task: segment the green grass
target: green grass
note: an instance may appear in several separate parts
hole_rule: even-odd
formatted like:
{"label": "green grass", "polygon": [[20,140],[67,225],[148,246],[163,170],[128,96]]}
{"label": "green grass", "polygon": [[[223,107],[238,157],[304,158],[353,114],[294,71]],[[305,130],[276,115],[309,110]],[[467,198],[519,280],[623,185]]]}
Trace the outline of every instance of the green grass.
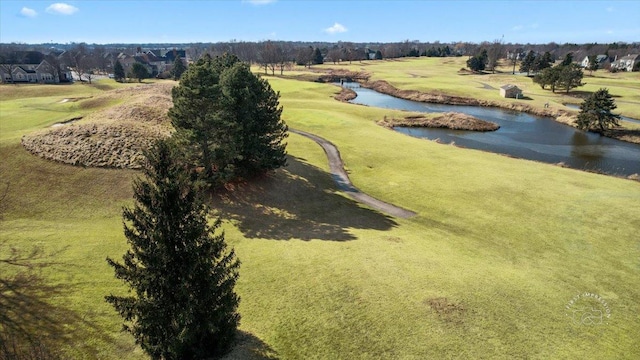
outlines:
{"label": "green grass", "polygon": [[[279,91],[288,126],[317,134],[337,144],[355,186],[374,196],[417,212],[412,219],[394,219],[362,206],[335,189],[322,149],[310,140],[293,134],[288,138],[289,166],[267,177],[215,198],[213,204],[223,217],[226,236],[242,263],[237,289],[241,297],[242,330],[259,340],[258,351],[273,353],[282,359],[459,358],[639,358],[640,259],[640,183],[416,139],[376,126],[375,121],[396,112],[336,102],[332,98],[337,88],[327,85],[269,77],[272,86]],[[119,258],[128,247],[122,234],[121,207],[131,202],[130,182],[136,172],[81,168],[44,161],[27,154],[18,143],[19,134],[33,131],[74,113],[70,108],[60,116],[53,98],[36,121],[26,111],[1,117],[0,150],[0,184],[10,184],[0,228],[1,241],[25,250],[39,244],[60,263],[46,270],[45,279],[64,288],[65,294],[50,300],[56,306],[68,309],[92,325],[89,330],[72,334],[69,345],[75,358],[134,359],[143,357],[129,336],[120,332],[120,319],[102,299],[106,294],[125,291],[103,259],[108,256]],[[606,299],[612,315],[606,326],[573,325],[564,306],[578,293],[595,292]],[[1,100],[1,110],[35,106],[41,98]],[[449,303],[450,312],[433,310],[429,303]]]}
{"label": "green grass", "polygon": [[386,80],[397,88],[427,92],[439,92],[458,96],[478,98],[508,104],[518,100],[501,98],[499,94],[499,87],[506,84],[516,84],[530,100],[519,100],[525,103],[542,109],[547,101],[552,108],[568,110],[564,103],[580,104],[584,96],[597,90],[602,87],[608,88],[618,104],[617,111],[628,117],[640,119],[640,74],[626,72],[610,73],[602,70],[594,72],[590,75],[586,70],[583,81],[586,85],[572,90],[568,95],[562,92],[553,93],[549,90],[543,90],[528,77],[519,75],[512,75],[512,67],[508,66],[498,67],[496,74],[458,74],[459,69],[466,67],[467,57],[451,58],[428,58],[423,57],[378,61],[369,61],[335,64],[325,64],[317,67],[326,69],[331,68],[349,69],[355,71],[364,71],[372,73],[372,80]]}

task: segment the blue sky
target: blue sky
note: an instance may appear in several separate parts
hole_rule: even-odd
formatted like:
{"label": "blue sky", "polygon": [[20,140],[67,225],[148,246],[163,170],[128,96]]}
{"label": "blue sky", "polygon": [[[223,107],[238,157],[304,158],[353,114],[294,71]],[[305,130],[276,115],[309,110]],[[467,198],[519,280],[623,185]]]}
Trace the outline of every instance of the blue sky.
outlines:
{"label": "blue sky", "polygon": [[423,42],[490,41],[504,37],[504,42],[535,43],[575,43],[640,42],[640,1],[436,1],[331,1],[259,0],[173,1],[154,0],[138,1],[28,1],[0,0],[0,42],[45,43],[51,42],[62,43],[78,42],[97,43],[147,43],[285,40],[290,41],[324,41],[383,42],[418,40]]}

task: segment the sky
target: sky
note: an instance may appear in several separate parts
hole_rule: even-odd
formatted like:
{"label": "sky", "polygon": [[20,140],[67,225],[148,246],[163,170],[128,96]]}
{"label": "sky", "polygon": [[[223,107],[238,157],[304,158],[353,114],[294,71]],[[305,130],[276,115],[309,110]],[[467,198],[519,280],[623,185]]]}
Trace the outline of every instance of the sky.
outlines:
{"label": "sky", "polygon": [[118,43],[177,43],[278,40],[291,41],[361,42],[365,43],[410,41],[433,42],[451,42],[464,41],[476,43],[501,39],[506,43],[579,43],[640,42],[640,0],[616,1],[543,1],[490,1],[468,0],[435,1],[417,0],[412,1],[250,0],[174,1],[156,0],[132,1],[94,0],[65,2],[0,0],[0,43],[64,43],[81,42],[101,44]]}

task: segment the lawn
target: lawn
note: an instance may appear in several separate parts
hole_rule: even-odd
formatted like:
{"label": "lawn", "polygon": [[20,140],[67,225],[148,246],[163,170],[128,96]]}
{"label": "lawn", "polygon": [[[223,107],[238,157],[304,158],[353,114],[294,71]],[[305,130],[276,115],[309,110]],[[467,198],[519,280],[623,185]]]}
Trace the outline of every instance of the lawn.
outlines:
{"label": "lawn", "polygon": [[617,103],[619,112],[625,116],[640,119],[640,76],[638,72],[625,72],[611,73],[601,70],[591,73],[584,71],[583,86],[572,90],[567,94],[563,92],[553,93],[549,90],[543,90],[529,78],[523,75],[512,75],[512,67],[507,65],[498,67],[496,73],[476,74],[458,73],[460,69],[466,67],[466,57],[446,58],[428,58],[422,57],[376,61],[368,61],[336,64],[328,63],[317,67],[323,69],[336,68],[373,73],[370,80],[385,80],[400,89],[428,92],[439,92],[459,96],[483,99],[508,104],[517,100],[500,98],[499,87],[506,84],[515,84],[523,90],[523,94],[530,99],[524,102],[534,107],[543,108],[546,102],[553,108],[569,110],[564,104],[580,104],[583,97],[603,87],[608,88]]}
{"label": "lawn", "polygon": [[[395,219],[360,205],[335,188],[322,149],[310,140],[292,133],[288,139],[289,166],[257,181],[239,186],[232,192],[215,195],[211,203],[223,218],[226,238],[242,262],[237,290],[241,297],[241,329],[248,335],[255,358],[387,359],[392,358],[638,358],[640,299],[640,207],[640,183],[411,138],[378,126],[375,121],[394,112],[333,101],[336,86],[268,77],[273,87],[280,92],[284,118],[290,127],[317,134],[337,144],[354,184],[366,193],[419,213],[412,219]],[[71,358],[131,359],[144,358],[129,336],[120,331],[120,319],[103,300],[104,294],[125,292],[104,260],[107,256],[118,258],[128,249],[122,232],[121,207],[131,203],[130,180],[137,175],[134,171],[82,168],[45,161],[28,154],[19,144],[19,136],[75,115],[78,110],[55,100],[72,96],[61,92],[36,98],[27,91],[24,95],[3,96],[0,102],[0,185],[9,187],[0,224],[0,256],[12,246],[24,252],[39,245],[54,263],[43,271],[45,281],[60,290],[49,302],[53,314],[71,314],[65,340]],[[573,324],[569,303],[577,294],[594,293],[605,299],[611,315],[603,325]],[[397,69],[414,66],[413,61],[388,62],[387,80],[413,82]],[[70,88],[74,97],[89,96],[94,88]],[[430,76],[427,69],[417,66],[417,73]],[[2,275],[12,271],[0,265]]]}

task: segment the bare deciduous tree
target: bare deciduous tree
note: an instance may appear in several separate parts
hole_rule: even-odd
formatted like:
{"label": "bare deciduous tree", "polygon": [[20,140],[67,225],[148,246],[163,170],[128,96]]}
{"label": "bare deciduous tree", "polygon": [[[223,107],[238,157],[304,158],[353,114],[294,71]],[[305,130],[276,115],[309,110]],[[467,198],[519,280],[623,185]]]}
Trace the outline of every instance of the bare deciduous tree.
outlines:
{"label": "bare deciduous tree", "polygon": [[503,41],[504,37],[500,38],[502,39],[497,39],[491,44],[486,43],[487,53],[487,70],[491,70],[495,74],[495,69],[502,54],[504,46]]}

